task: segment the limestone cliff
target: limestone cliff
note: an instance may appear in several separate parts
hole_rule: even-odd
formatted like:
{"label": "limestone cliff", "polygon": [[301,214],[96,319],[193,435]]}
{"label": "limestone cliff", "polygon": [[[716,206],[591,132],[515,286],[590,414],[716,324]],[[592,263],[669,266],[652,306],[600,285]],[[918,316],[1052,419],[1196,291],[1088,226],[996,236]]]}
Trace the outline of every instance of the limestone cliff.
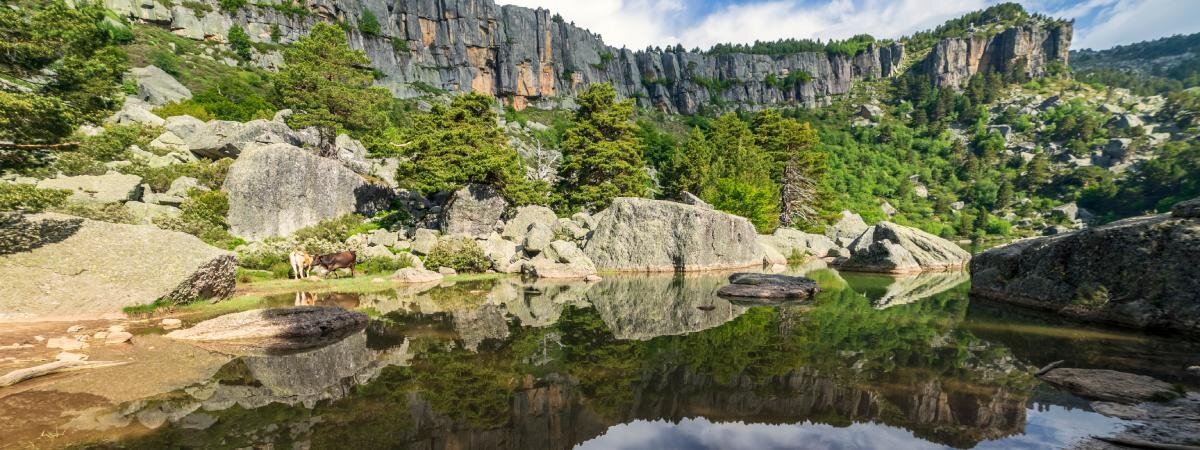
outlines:
{"label": "limestone cliff", "polygon": [[[380,82],[401,97],[412,97],[433,89],[455,92],[476,91],[507,99],[519,109],[527,104],[573,94],[593,83],[610,82],[623,97],[636,98],[640,105],[670,113],[695,113],[710,107],[755,109],[771,105],[817,106],[829,103],[832,96],[848,92],[855,81],[896,75],[906,51],[900,43],[873,45],[854,56],[816,52],[775,55],[735,53],[717,55],[680,51],[636,51],[608,46],[599,35],[560,20],[549,10],[497,5],[493,0],[309,0],[302,7],[287,0],[261,0],[231,13],[222,11],[215,0],[200,0],[211,7],[210,13],[193,9],[196,1],[167,7],[157,0],[104,0],[107,6],[132,18],[170,28],[174,33],[191,38],[223,41],[233,24],[243,26],[254,41],[288,43],[296,40],[320,20],[343,23],[349,31],[351,45],[367,53],[374,67],[385,75]],[[933,78],[940,85],[958,85],[975,72],[1013,67],[1020,59],[1034,76],[1044,73],[1047,60],[1066,59],[1071,27],[1049,30],[1035,26],[1011,28],[995,36],[952,39],[939,43],[923,66],[935,71]],[[357,25],[368,10],[379,20],[381,31],[373,35],[360,32]],[[799,71],[808,74],[807,81],[790,84],[775,82]],[[276,57],[255,57],[258,64],[271,68],[279,63]]]}
{"label": "limestone cliff", "polygon": [[1066,67],[1072,34],[1072,23],[1052,25],[1027,24],[1008,28],[997,34],[979,33],[971,36],[940,40],[923,63],[922,70],[929,75],[935,85],[939,87],[961,87],[976,73],[1020,71],[1034,77],[1046,75],[1051,72],[1051,64],[1056,61]]}

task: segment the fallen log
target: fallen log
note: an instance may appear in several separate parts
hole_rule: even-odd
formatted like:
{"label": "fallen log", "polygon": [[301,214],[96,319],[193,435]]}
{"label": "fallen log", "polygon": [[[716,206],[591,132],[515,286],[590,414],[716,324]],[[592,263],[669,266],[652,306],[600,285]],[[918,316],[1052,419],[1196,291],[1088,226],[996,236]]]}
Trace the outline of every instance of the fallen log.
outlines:
{"label": "fallen log", "polygon": [[56,361],[29,368],[14,370],[0,377],[0,387],[6,387],[11,386],[26,380],[56,373],[117,366],[130,363],[126,361]]}

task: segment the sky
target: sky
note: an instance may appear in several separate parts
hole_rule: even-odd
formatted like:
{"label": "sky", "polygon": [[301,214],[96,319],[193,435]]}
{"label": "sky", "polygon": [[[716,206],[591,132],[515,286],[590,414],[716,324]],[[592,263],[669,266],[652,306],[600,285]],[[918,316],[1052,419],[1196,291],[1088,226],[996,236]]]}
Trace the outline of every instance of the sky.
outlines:
{"label": "sky", "polygon": [[[647,46],[665,46],[681,43],[688,48],[707,48],[716,43],[766,41],[785,38],[840,39],[863,33],[880,38],[896,38],[935,26],[947,20],[995,3],[1000,0],[497,0],[497,3],[546,8],[563,16],[565,20],[600,34],[609,45],[641,49]],[[1027,10],[1075,20],[1073,49],[1099,49],[1172,35],[1200,32],[1200,0],[1020,0]]]}

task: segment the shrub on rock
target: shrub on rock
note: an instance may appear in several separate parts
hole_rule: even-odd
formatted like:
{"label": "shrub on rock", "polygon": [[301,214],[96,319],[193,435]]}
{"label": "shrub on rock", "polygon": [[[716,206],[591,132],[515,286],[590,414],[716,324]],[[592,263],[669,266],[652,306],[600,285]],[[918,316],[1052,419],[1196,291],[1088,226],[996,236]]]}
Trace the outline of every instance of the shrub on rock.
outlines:
{"label": "shrub on rock", "polygon": [[436,244],[426,257],[424,263],[425,267],[446,267],[451,268],[458,272],[483,272],[491,267],[491,262],[482,247],[472,239],[465,237],[444,237]]}

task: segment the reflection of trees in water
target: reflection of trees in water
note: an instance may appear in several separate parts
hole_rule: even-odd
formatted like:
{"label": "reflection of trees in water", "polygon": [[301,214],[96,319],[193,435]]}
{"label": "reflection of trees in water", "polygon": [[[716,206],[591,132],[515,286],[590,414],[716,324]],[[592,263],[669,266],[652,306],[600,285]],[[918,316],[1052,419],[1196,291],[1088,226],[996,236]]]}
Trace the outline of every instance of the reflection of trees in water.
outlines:
{"label": "reflection of trees in water", "polygon": [[[572,293],[571,289],[549,286],[514,289],[501,301],[493,284],[489,306],[472,311],[495,323],[495,313],[523,303],[530,320],[557,319],[541,327],[508,325],[477,353],[453,347],[448,340],[461,339],[476,322],[460,309],[432,316],[397,311],[384,315],[387,326],[373,325],[369,333],[411,337],[416,356],[410,367],[387,367],[375,380],[317,402],[314,408],[250,405],[252,413],[240,407],[206,413],[219,418],[209,429],[190,433],[205,435],[256,436],[259,442],[303,441],[315,447],[380,447],[567,448],[603,433],[609,426],[635,419],[670,419],[701,416],[714,420],[791,423],[808,420],[840,426],[867,419],[910,429],[918,436],[947,445],[964,446],[1021,431],[1032,379],[1017,368],[1008,352],[957,328],[967,309],[965,288],[956,288],[916,302],[879,310],[864,296],[850,289],[828,289],[813,303],[784,308],[748,307],[706,323],[689,280],[667,278],[650,284],[636,282],[601,284],[573,295],[590,301],[553,302],[531,307],[550,293]],[[262,382],[263,376],[226,376],[225,384],[236,380]],[[152,434],[176,433],[177,424]],[[697,282],[699,291],[720,285]],[[266,423],[286,423],[268,433]],[[338,378],[341,374],[317,374],[318,378]],[[237,416],[241,428],[225,418]],[[271,381],[276,390],[289,384]]]}

